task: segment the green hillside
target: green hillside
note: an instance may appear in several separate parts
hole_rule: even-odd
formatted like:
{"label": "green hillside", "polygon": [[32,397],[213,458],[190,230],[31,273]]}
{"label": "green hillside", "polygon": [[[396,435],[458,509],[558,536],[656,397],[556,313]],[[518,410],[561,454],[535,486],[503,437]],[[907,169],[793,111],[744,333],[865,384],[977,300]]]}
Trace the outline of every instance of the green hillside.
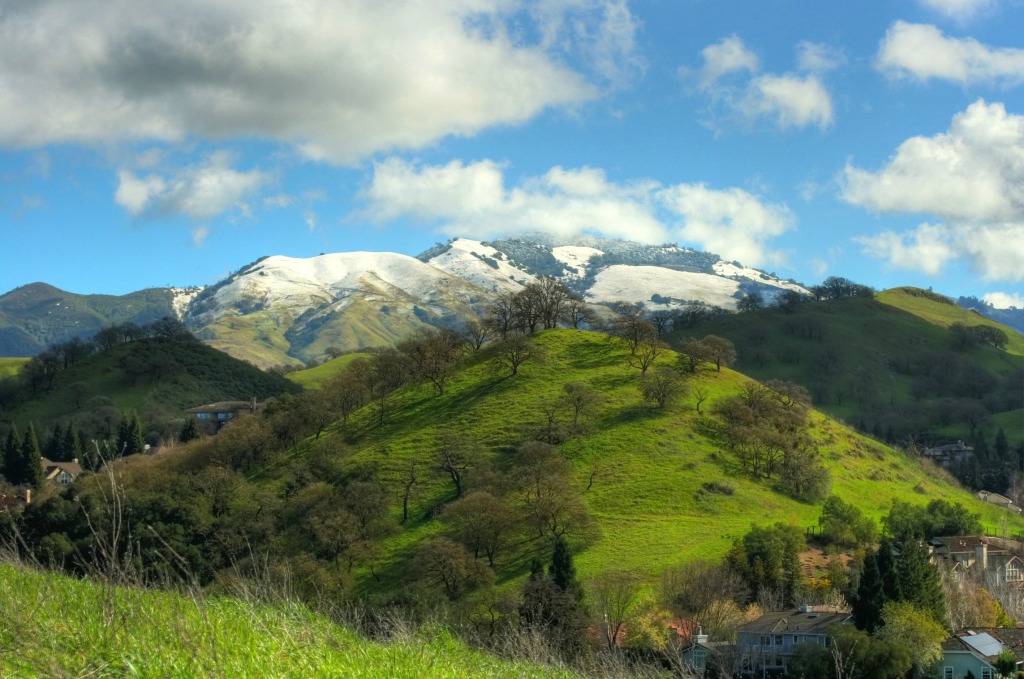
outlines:
{"label": "green hillside", "polygon": [[319,389],[325,386],[329,381],[340,373],[354,360],[358,358],[367,358],[369,354],[355,352],[332,359],[312,368],[291,372],[286,375],[287,379],[307,389]]}
{"label": "green hillside", "polygon": [[[373,412],[364,411],[349,425],[330,432],[349,444],[351,465],[379,465],[382,481],[397,496],[405,469],[413,463],[426,464],[444,430],[467,430],[485,445],[495,465],[503,469],[513,464],[515,447],[535,436],[544,424],[543,404],[556,400],[566,382],[581,382],[599,391],[602,399],[592,432],[560,446],[572,467],[576,488],[587,488],[592,473],[597,473],[592,488],[582,494],[601,534],[578,555],[580,572],[589,575],[611,568],[631,568],[652,576],[671,565],[695,558],[717,558],[754,523],[784,521],[810,527],[816,523],[820,508],[775,492],[770,485],[741,474],[718,443],[703,434],[692,397],[663,411],[643,404],[637,387],[639,371],[627,365],[628,349],[609,336],[579,331],[548,331],[535,338],[548,354],[545,363],[526,364],[515,377],[495,375],[486,352],[476,355],[443,396],[437,398],[425,385],[401,394],[384,427],[377,427]],[[968,493],[949,484],[944,475],[925,471],[918,462],[858,435],[822,414],[812,416],[812,432],[833,475],[833,491],[877,519],[887,512],[893,499],[923,504],[936,496],[970,505],[992,527],[1005,518],[996,508],[980,504]],[[702,409],[706,414],[716,401],[740,390],[748,379],[730,370],[704,371],[696,381],[709,391]],[[437,522],[427,521],[406,529],[389,543],[390,560],[401,563],[413,543],[438,531]],[[437,474],[422,484],[415,512],[419,516],[452,497],[451,484]],[[704,484],[717,482],[734,489],[731,495],[702,493]],[[508,566],[508,575],[524,572],[528,551]],[[270,472],[268,478],[281,478],[286,467]]]}
{"label": "green hillside", "polygon": [[22,358],[0,358],[0,379],[17,375],[20,368],[28,359]]}
{"label": "green hillside", "polygon": [[581,676],[572,672],[521,662],[504,661],[471,649],[441,628],[425,627],[387,642],[371,641],[297,604],[254,604],[232,599],[178,594],[115,586],[0,564],[0,606],[11,613],[0,618],[0,635],[5,649],[0,655],[0,676],[15,678],[51,676],[113,678],[268,677],[435,678],[564,678]]}
{"label": "green hillside", "polygon": [[[737,369],[758,379],[786,378],[808,388],[817,408],[879,438],[903,442],[950,438],[973,439],[982,430],[990,443],[1001,425],[1013,446],[1024,442],[1024,420],[1005,415],[1024,408],[1024,336],[925,291],[903,288],[878,294],[876,299],[858,297],[800,304],[789,310],[774,308],[710,318],[692,327],[676,331],[672,337],[716,335],[732,340],[738,351]],[[975,341],[962,345],[948,327],[954,323],[1000,327],[1009,339],[1005,351]]]}
{"label": "green hillside", "polygon": [[99,432],[123,411],[134,410],[141,416],[149,432],[156,436],[172,435],[179,427],[186,409],[206,403],[225,400],[247,400],[254,397],[259,400],[299,390],[294,384],[277,375],[267,373],[196,341],[143,339],[113,347],[106,352],[96,353],[59,373],[50,387],[34,390],[24,385],[14,389],[10,400],[0,410],[0,419],[23,424],[34,422],[41,431],[47,431],[55,423],[73,420],[92,437],[105,437]]}
{"label": "green hillside", "polygon": [[20,287],[0,296],[0,356],[33,356],[52,344],[76,337],[88,338],[104,327],[128,322],[143,325],[167,316],[175,316],[172,291],[165,288],[148,289],[120,296],[108,295],[81,295],[64,291],[43,283],[35,283]]}
{"label": "green hillside", "polygon": [[931,323],[947,328],[955,323],[961,323],[969,326],[982,325],[1001,329],[1008,333],[1009,342],[1006,353],[1024,357],[1024,336],[1005,325],[984,316],[976,311],[959,306],[949,298],[913,287],[901,287],[880,292],[875,296],[878,301],[910,313]]}

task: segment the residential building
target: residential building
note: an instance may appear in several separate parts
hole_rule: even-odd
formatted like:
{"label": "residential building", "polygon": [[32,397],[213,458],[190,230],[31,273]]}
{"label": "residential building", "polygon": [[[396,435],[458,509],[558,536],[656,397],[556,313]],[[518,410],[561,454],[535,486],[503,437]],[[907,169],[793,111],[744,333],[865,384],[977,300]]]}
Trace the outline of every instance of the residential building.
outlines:
{"label": "residential building", "polygon": [[944,444],[924,449],[923,455],[943,468],[949,468],[952,464],[962,462],[974,456],[974,448],[970,446],[965,445],[963,441],[957,441],[956,443]]}
{"label": "residential building", "polygon": [[73,483],[78,476],[82,474],[83,469],[77,458],[70,462],[56,462],[43,457],[40,462],[43,469],[44,481],[61,487],[65,487]]}
{"label": "residential building", "polygon": [[[942,644],[942,658],[938,664],[938,676],[944,679],[963,679],[970,677],[977,679],[997,679],[996,659],[1003,652],[1014,652],[1011,646],[1003,642],[997,635],[1004,632],[1011,633],[1017,630],[965,630],[950,637]],[[1018,661],[1017,666],[1019,670],[1022,664]]]}
{"label": "residential building", "polygon": [[1024,586],[1024,560],[1011,550],[1012,542],[986,536],[949,536],[934,538],[928,541],[932,554],[932,561],[948,569],[958,580],[968,577],[985,580],[995,583],[1009,583]]}
{"label": "residential building", "polygon": [[787,672],[789,659],[795,654],[799,645],[809,643],[827,647],[831,645],[830,629],[835,625],[851,622],[851,613],[823,607],[802,606],[798,609],[766,613],[754,621],[741,625],[737,630],[737,645],[741,674],[748,676],[781,676]]}
{"label": "residential building", "polygon": [[264,404],[260,404],[253,398],[248,401],[222,401],[195,407],[187,410],[186,413],[193,415],[198,421],[201,429],[208,434],[216,433],[223,426],[243,413],[255,414],[261,410]]}

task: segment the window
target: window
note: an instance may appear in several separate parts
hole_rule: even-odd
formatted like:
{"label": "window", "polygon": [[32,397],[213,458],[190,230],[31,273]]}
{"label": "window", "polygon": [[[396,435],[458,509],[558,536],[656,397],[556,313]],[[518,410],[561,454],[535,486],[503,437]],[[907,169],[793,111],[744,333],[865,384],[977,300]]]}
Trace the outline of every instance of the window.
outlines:
{"label": "window", "polygon": [[771,643],[771,637],[766,635],[765,635],[761,637],[761,645],[766,646],[770,645]]}
{"label": "window", "polygon": [[776,635],[775,638],[775,645],[780,646],[782,645],[782,635]]}
{"label": "window", "polygon": [[945,666],[943,669],[943,679],[955,679],[954,670],[953,666]]}
{"label": "window", "polygon": [[981,679],[993,679],[993,673],[991,667],[982,667],[981,670]]}
{"label": "window", "polygon": [[1018,581],[1022,580],[1022,572],[1020,563],[1014,560],[1007,563],[1005,573],[1005,579],[1008,581]]}

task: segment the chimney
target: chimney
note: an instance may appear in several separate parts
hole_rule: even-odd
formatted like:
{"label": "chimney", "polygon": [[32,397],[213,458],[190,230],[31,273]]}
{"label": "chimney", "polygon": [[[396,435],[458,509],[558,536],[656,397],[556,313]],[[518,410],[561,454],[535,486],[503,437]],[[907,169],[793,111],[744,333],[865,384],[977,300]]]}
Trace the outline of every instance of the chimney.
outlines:
{"label": "chimney", "polygon": [[976,563],[978,563],[983,571],[987,570],[988,564],[987,544],[983,543],[975,547],[976,557]]}
{"label": "chimney", "polygon": [[697,644],[704,644],[708,643],[709,639],[709,635],[703,634],[701,625],[700,627],[699,625],[697,633],[694,638],[694,642]]}
{"label": "chimney", "polygon": [[250,406],[251,412],[251,414],[255,415],[257,410],[256,405],[256,397],[253,395],[251,398]]}

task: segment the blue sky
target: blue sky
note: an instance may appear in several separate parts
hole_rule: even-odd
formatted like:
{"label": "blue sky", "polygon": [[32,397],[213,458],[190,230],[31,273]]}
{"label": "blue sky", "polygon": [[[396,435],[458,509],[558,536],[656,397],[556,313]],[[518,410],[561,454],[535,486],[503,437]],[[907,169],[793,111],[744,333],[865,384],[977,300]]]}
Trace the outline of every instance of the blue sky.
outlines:
{"label": "blue sky", "polygon": [[832,2],[786,0],[262,0],[33,0],[0,0],[0,292],[38,280],[78,293],[122,293],[153,286],[209,284],[263,255],[311,256],[334,251],[389,250],[413,255],[454,235],[483,239],[521,232],[586,233],[692,246],[811,285],[833,274],[882,288],[906,284],[986,298],[998,306],[1024,306],[1024,8],[1022,0],[931,0]]}

